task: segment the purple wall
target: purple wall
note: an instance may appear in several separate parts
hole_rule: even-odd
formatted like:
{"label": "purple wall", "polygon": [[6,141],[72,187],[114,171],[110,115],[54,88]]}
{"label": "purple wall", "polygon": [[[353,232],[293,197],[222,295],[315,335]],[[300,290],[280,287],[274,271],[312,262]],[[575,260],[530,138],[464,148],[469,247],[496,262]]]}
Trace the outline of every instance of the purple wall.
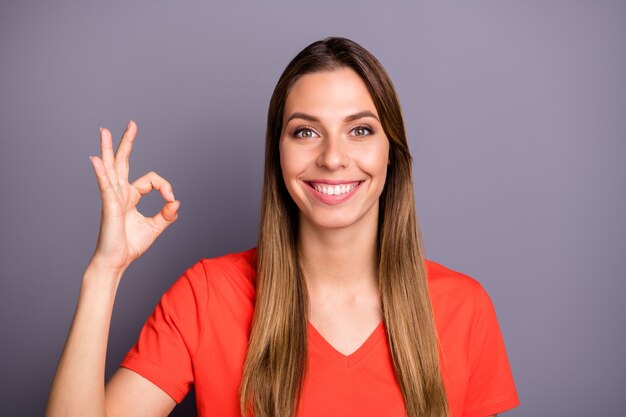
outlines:
{"label": "purple wall", "polygon": [[[162,292],[196,259],[249,248],[255,244],[260,192],[265,118],[270,94],[284,66],[304,45],[330,35],[348,36],[372,51],[386,66],[400,94],[415,161],[417,203],[429,257],[481,280],[495,302],[522,403],[510,416],[561,416],[620,415],[626,385],[624,280],[626,145],[626,3],[621,1],[421,1],[367,5],[355,0],[336,5],[330,0],[300,4],[272,0],[261,2],[180,2],[1,2],[0,7],[0,226],[2,278],[0,282],[1,384],[0,416],[41,416],[51,380],[73,313],[82,272],[93,251],[99,220],[99,198],[88,156],[98,152],[98,127],[107,126],[118,139],[130,117],[138,121],[139,131],[131,167],[133,178],[153,169],[171,181],[182,204],[180,218],[126,274],[119,293],[113,319],[108,358],[109,375],[132,344]],[[160,199],[148,198],[143,207],[153,213]],[[193,415],[190,400],[174,414]]]}

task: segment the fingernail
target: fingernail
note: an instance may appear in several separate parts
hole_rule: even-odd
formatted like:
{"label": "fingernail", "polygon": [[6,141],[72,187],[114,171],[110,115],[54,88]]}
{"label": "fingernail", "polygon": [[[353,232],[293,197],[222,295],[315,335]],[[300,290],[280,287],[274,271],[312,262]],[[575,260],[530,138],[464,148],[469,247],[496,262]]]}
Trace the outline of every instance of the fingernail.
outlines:
{"label": "fingernail", "polygon": [[169,194],[173,202],[174,200],[175,202],[175,198],[174,195],[172,191],[170,191]]}
{"label": "fingernail", "polygon": [[130,128],[133,122],[133,120],[131,119],[128,124],[127,128]]}
{"label": "fingernail", "polygon": [[104,128],[102,127],[101,127],[99,129],[101,133]]}

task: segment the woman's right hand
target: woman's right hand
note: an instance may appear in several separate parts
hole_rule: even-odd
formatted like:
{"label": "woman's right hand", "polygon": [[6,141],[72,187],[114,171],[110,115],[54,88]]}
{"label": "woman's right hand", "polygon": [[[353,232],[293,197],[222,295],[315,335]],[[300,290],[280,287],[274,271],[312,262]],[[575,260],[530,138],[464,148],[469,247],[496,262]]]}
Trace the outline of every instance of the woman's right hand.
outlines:
{"label": "woman's right hand", "polygon": [[[108,336],[117,285],[126,267],[134,260],[141,256],[167,226],[177,219],[180,202],[174,199],[171,185],[155,173],[148,173],[131,184],[128,182],[129,158],[137,129],[136,124],[131,120],[114,155],[110,130],[101,129],[101,157],[90,157],[98,180],[102,201],[102,215],[98,243],[92,260],[85,271],[76,310],[51,389],[46,412],[47,417],[67,416],[168,415],[175,405],[175,401],[157,386],[135,373],[128,371],[117,371],[113,389],[106,389],[104,385]],[[158,190],[166,201],[160,212],[151,218],[144,217],[136,208],[140,198],[153,190]],[[137,399],[142,399],[138,407]]]}
{"label": "woman's right hand", "polygon": [[[91,264],[99,269],[108,270],[115,273],[122,273],[131,263],[145,252],[166,227],[177,219],[180,202],[175,199],[170,183],[152,171],[132,183],[128,183],[129,159],[138,126],[131,120],[123,135],[117,150],[114,155],[111,132],[107,129],[101,127],[101,157],[96,156],[90,157],[98,181],[102,202],[101,222],[97,245]],[[166,202],[158,214],[152,217],[144,217],[137,209],[137,205],[142,195],[146,195],[153,190],[158,190]]]}

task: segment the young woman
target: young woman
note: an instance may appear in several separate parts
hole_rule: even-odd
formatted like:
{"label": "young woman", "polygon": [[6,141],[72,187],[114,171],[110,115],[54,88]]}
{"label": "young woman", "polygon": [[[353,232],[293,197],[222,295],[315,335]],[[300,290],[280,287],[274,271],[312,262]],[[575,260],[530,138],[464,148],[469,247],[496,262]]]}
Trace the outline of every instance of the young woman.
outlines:
{"label": "young woman", "polygon": [[[278,82],[269,105],[261,220],[257,249],[201,261],[189,269],[167,292],[144,327],[138,341],[105,387],[103,381],[108,330],[115,293],[123,273],[177,217],[178,204],[170,184],[154,172],[128,183],[128,159],[138,126],[131,120],[114,155],[111,134],[106,128],[101,131],[102,157],[91,158],[102,196],[103,214],[97,249],[84,274],[77,310],[53,384],[47,411],[47,416],[166,416],[194,385],[199,416],[371,416],[486,417],[519,404],[493,307],[482,287],[475,280],[424,259],[414,208],[411,162],[399,103],[391,81],[380,63],[366,50],[346,38],[330,38],[310,44],[290,62]],[[157,189],[166,201],[159,215],[146,219],[135,209],[140,197]]]}

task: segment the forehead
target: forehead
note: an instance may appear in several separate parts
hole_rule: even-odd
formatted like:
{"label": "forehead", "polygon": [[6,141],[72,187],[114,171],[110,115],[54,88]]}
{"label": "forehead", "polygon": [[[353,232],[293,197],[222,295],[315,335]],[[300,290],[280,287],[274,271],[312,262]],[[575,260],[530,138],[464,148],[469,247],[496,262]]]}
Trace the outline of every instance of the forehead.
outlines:
{"label": "forehead", "polygon": [[336,70],[311,73],[301,76],[290,89],[286,99],[284,117],[288,117],[291,112],[305,112],[323,118],[342,118],[346,115],[355,113],[360,111],[369,110],[378,116],[374,103],[364,82],[354,70],[347,68],[341,68]]}

